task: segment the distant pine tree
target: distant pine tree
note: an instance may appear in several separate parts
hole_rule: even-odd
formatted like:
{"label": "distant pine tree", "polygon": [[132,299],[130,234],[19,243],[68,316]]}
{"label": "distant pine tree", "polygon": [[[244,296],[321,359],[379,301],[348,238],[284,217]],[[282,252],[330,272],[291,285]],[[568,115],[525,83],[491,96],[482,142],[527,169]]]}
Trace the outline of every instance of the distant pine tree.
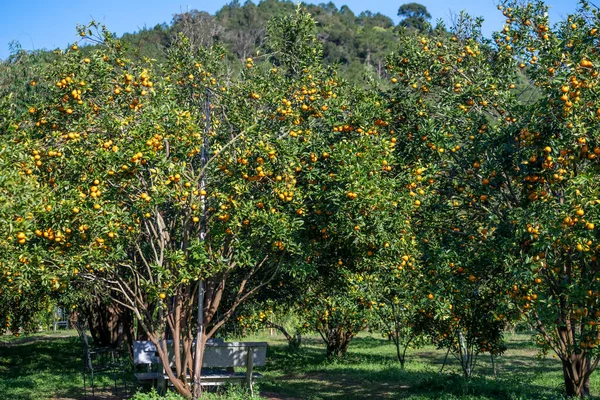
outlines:
{"label": "distant pine tree", "polygon": [[409,3],[401,6],[400,7],[397,14],[399,17],[403,18],[399,25],[410,29],[414,29],[420,31],[426,30],[428,27],[428,20],[432,18],[426,7],[418,3]]}

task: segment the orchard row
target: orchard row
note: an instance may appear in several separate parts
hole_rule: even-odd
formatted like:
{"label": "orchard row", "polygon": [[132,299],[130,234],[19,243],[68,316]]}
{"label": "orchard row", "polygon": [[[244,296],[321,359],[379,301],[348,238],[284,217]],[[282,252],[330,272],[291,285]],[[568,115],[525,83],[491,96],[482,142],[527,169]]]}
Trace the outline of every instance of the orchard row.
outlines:
{"label": "orchard row", "polygon": [[[600,326],[599,262],[600,174],[599,22],[597,12],[583,3],[579,13],[551,28],[542,2],[520,5],[506,3],[499,7],[507,21],[490,41],[480,36],[479,21],[462,14],[452,32],[441,27],[401,34],[397,51],[388,56],[388,83],[354,87],[324,65],[312,18],[302,12],[270,21],[263,54],[243,60],[242,72],[234,77],[224,68],[222,48],[194,48],[184,36],[178,37],[164,64],[125,58],[121,42],[95,23],[79,28],[82,39],[101,43],[90,50],[73,45],[52,63],[35,66],[28,108],[20,113],[11,98],[4,99],[2,131],[6,141],[0,146],[0,218],[8,222],[0,227],[0,319],[4,328],[14,331],[32,326],[29,318],[55,298],[85,314],[86,304],[101,298],[130,314],[156,344],[167,333],[182,338],[183,354],[170,378],[182,395],[193,396],[186,381],[194,372],[191,343],[195,335],[198,292],[203,294],[204,341],[233,323],[251,330],[271,321],[270,314],[295,312],[300,318],[299,330],[320,331],[331,355],[343,355],[351,338],[368,325],[390,336],[398,347],[398,359],[404,364],[404,348],[430,340],[471,360],[479,353],[503,353],[503,330],[508,323],[527,322],[538,332],[540,345],[555,352],[563,363],[567,394],[581,396],[589,393],[589,377],[599,362]],[[167,350],[159,348],[159,357],[168,362]],[[464,361],[466,376],[473,366]]]}

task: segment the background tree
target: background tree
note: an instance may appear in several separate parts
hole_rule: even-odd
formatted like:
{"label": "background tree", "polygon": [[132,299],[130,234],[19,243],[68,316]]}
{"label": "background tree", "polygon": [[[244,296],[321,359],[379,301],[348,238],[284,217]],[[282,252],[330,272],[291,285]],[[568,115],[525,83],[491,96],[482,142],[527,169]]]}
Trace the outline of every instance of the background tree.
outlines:
{"label": "background tree", "polygon": [[[197,9],[178,13],[168,22],[158,24],[153,27],[144,27],[135,32],[125,34],[120,38],[129,45],[126,55],[133,60],[153,59],[161,63],[165,61],[167,52],[179,32],[184,32],[192,42],[193,46],[216,44],[221,44],[226,50],[226,66],[232,71],[239,72],[239,61],[254,55],[264,39],[267,21],[274,17],[279,17],[293,12],[295,7],[294,2],[269,0],[255,3],[251,2],[231,2],[212,15]],[[383,77],[384,56],[395,48],[390,39],[398,34],[391,19],[379,13],[366,12],[356,15],[346,5],[338,9],[333,3],[317,5],[309,4],[304,5],[317,22],[318,36],[323,43],[325,62],[330,65],[339,65],[339,70],[342,75],[354,83],[363,84],[365,73],[374,75],[373,71]],[[89,44],[79,50],[84,53],[95,47]],[[52,52],[40,51],[40,55],[44,57],[52,56]]]}
{"label": "background tree", "polygon": [[[398,108],[399,128],[404,130],[402,147],[406,154],[413,153],[429,174],[428,182],[436,196],[432,204],[436,211],[421,222],[425,228],[442,215],[452,216],[431,226],[443,237],[462,236],[466,249],[475,245],[492,256],[499,247],[504,250],[503,259],[490,258],[491,268],[500,278],[494,293],[508,294],[512,299],[504,311],[495,311],[497,317],[505,317],[519,310],[539,333],[545,346],[553,349],[563,364],[567,395],[587,396],[589,377],[597,365],[596,346],[595,297],[592,282],[596,277],[595,213],[588,210],[596,200],[596,137],[590,134],[596,124],[593,91],[587,90],[595,85],[595,63],[586,46],[594,40],[593,18],[585,19],[585,10],[551,30],[542,3],[520,6],[511,3],[502,9],[509,20],[502,32],[494,36],[496,49],[480,39],[476,21],[465,25],[452,37],[416,37],[402,47],[392,63],[397,73],[392,80],[400,82],[391,100],[404,104]],[[521,70],[542,94],[537,100],[518,102],[517,70]],[[490,271],[470,272],[469,277],[480,289]],[[476,264],[461,265],[462,261],[447,260],[466,271]],[[559,40],[568,40],[569,52],[563,53]],[[420,154],[431,155],[433,159],[417,156],[416,148],[421,148]]]}
{"label": "background tree", "polygon": [[369,306],[361,302],[361,294],[356,292],[350,294],[350,288],[338,279],[334,284],[324,281],[317,283],[313,280],[308,288],[304,299],[305,303],[302,312],[302,316],[311,330],[316,331],[325,343],[328,358],[341,358],[346,354],[349,344],[359,332],[367,327],[370,316]]}
{"label": "background tree", "polygon": [[400,6],[398,10],[397,15],[402,18],[399,24],[401,26],[419,31],[427,30],[428,26],[428,20],[432,18],[430,14],[427,10],[426,7],[418,3],[408,3]]}
{"label": "background tree", "polygon": [[[598,123],[597,97],[594,88],[598,83],[597,58],[591,46],[597,41],[597,16],[584,1],[579,11],[551,29],[547,16],[547,8],[541,1],[522,6],[508,1],[501,8],[508,21],[503,33],[495,36],[496,43],[507,58],[517,55],[521,62],[519,67],[541,93],[540,98],[528,106],[518,119],[518,131],[512,131],[520,151],[519,177],[523,189],[518,218],[518,253],[521,267],[518,281],[514,282],[513,293],[518,308],[527,315],[532,325],[538,332],[545,348],[553,350],[562,362],[566,393],[571,396],[586,397],[590,395],[589,378],[600,361],[597,347],[600,343],[600,334],[597,327],[597,313],[598,246],[597,215],[598,185],[598,161],[600,146],[596,132]],[[508,43],[507,37],[519,36],[516,41]]]}
{"label": "background tree", "polygon": [[190,40],[190,44],[194,47],[208,47],[212,46],[223,32],[223,27],[217,22],[215,17],[204,11],[199,11],[195,9],[184,13],[173,15],[172,30],[178,33],[180,32]]}
{"label": "background tree", "polygon": [[287,340],[289,350],[295,351],[299,349],[302,343],[302,335],[308,328],[301,319],[301,307],[304,303],[303,295],[305,286],[301,285],[297,277],[289,275],[280,275],[278,281],[272,281],[256,296],[239,308],[235,321],[226,328],[228,332],[241,332],[245,333],[256,332],[266,329],[279,331]]}
{"label": "background tree", "polygon": [[425,336],[417,324],[419,317],[418,296],[422,291],[424,276],[422,269],[417,263],[420,258],[414,237],[405,229],[401,232],[403,240],[409,242],[404,248],[411,251],[402,255],[398,255],[387,265],[381,265],[366,274],[356,274],[351,277],[352,291],[362,294],[361,303],[365,304],[368,309],[372,310],[369,322],[369,327],[380,331],[384,337],[392,340],[396,349],[396,357],[402,369],[406,366],[406,350],[422,345],[425,341]]}

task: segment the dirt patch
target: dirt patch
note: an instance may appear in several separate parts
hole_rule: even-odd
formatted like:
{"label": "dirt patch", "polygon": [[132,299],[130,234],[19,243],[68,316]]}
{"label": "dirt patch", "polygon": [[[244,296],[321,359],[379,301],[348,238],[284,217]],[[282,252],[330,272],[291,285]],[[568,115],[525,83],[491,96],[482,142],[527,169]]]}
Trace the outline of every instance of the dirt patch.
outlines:
{"label": "dirt patch", "polygon": [[78,391],[75,393],[66,394],[66,393],[56,395],[50,399],[53,400],[119,400],[128,399],[132,397],[134,393],[132,390],[124,391],[121,387],[118,391],[113,388],[95,388],[93,396],[91,390],[88,386],[86,394],[83,390]]}

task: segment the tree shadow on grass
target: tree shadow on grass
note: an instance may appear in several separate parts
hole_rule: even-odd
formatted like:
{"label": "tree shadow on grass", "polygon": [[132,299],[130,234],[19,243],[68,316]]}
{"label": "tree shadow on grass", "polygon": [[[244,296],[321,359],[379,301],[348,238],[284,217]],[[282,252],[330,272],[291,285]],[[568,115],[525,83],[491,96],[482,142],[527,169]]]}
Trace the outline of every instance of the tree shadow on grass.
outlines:
{"label": "tree shadow on grass", "polygon": [[489,354],[482,355],[474,377],[467,381],[460,373],[459,363],[450,355],[444,373],[438,373],[446,354],[444,350],[416,350],[410,353],[407,369],[402,370],[393,355],[378,347],[391,346],[387,340],[367,337],[354,340],[346,357],[341,360],[328,360],[322,347],[304,347],[295,352],[289,351],[286,346],[270,346],[265,377],[260,386],[266,393],[276,393],[284,398],[305,399],[337,399],[341,400],[366,399],[517,399],[562,399],[562,387],[552,387],[533,384],[539,374],[560,373],[560,365],[552,359],[537,359],[530,355],[511,349],[503,356],[495,360],[499,378],[494,378]]}
{"label": "tree shadow on grass", "polygon": [[331,364],[362,364],[366,363],[381,364],[396,364],[397,362],[394,355],[377,353],[361,353],[353,350],[362,349],[374,348],[382,342],[384,342],[382,345],[387,345],[384,341],[380,341],[374,342],[368,339],[361,338],[352,342],[351,348],[343,359],[327,359],[326,352],[322,342],[318,339],[313,340],[309,346],[308,341],[303,341],[303,346],[297,350],[290,350],[288,346],[282,344],[278,345],[270,344],[268,348],[267,361],[265,369],[270,370],[278,370],[284,373],[288,373],[300,371],[305,373],[308,369],[312,371],[319,371],[329,367]]}
{"label": "tree shadow on grass", "polygon": [[[560,361],[556,359],[548,357],[538,357],[536,349],[531,347],[523,348],[529,351],[515,350],[510,342],[509,347],[503,355],[494,357],[494,362],[498,375],[518,373],[522,377],[532,377],[539,374],[558,373],[562,373]],[[423,363],[439,370],[444,364],[446,353],[445,349],[430,350],[428,349],[419,349],[411,352],[406,359],[408,363],[414,362]],[[489,353],[478,354],[476,365],[476,373],[479,374],[493,375],[493,367]],[[444,370],[456,371],[460,371],[460,363],[454,354],[450,353],[445,364]]]}
{"label": "tree shadow on grass", "polygon": [[504,355],[498,359],[498,365],[501,370],[509,372],[518,372],[522,374],[531,373],[539,374],[540,373],[545,373],[562,372],[560,361],[552,359],[541,358],[534,358],[525,356],[513,355]]}
{"label": "tree shadow on grass", "polygon": [[393,345],[393,341],[381,338],[377,338],[370,336],[366,336],[364,337],[358,337],[353,339],[351,346],[355,349],[363,349],[365,348],[372,349],[380,346],[385,347]]}
{"label": "tree shadow on grass", "polygon": [[304,347],[295,351],[290,350],[286,345],[270,345],[268,349],[267,360],[264,368],[267,370],[279,370],[285,373],[288,373],[298,371],[305,371],[308,366],[318,366],[328,362],[325,352],[320,349],[312,347]]}
{"label": "tree shadow on grass", "polygon": [[286,397],[306,399],[337,399],[341,400],[368,399],[454,399],[465,398],[488,399],[560,399],[560,392],[544,387],[533,385],[529,382],[516,377],[501,378],[496,380],[489,377],[475,377],[468,380],[457,374],[416,371],[404,371],[399,368],[376,371],[354,367],[344,368],[340,367],[323,373],[316,372],[288,374],[272,380],[265,376],[265,380],[261,383],[261,390],[277,393]]}
{"label": "tree shadow on grass", "polygon": [[71,372],[80,371],[82,364],[81,357],[82,353],[81,346],[77,338],[68,338],[49,341],[31,341],[15,346],[4,347],[0,351],[0,368],[4,369],[4,376],[22,376],[24,372],[42,370],[49,370],[65,372]]}
{"label": "tree shadow on grass", "polygon": [[79,381],[78,373],[82,368],[81,355],[81,346],[75,338],[47,341],[38,341],[30,340],[17,345],[13,345],[0,349],[0,372],[2,376],[0,383],[0,392],[4,393],[7,398],[18,400],[40,399],[40,393],[47,397],[54,395],[54,389],[64,389],[68,391],[75,391],[79,389],[76,385]]}
{"label": "tree shadow on grass", "polygon": [[[82,345],[77,337],[38,341],[29,340],[19,344],[0,348],[0,393],[4,395],[1,399],[20,400],[37,400],[45,398],[58,399],[82,399],[91,398],[91,392],[89,378],[87,384],[87,396],[84,390],[83,377]],[[116,399],[125,397],[111,392],[115,376],[108,374],[101,374],[96,377],[96,387],[98,391],[97,399]],[[132,377],[126,376],[128,386],[132,386],[131,381]],[[122,375],[117,378],[122,381]]]}

